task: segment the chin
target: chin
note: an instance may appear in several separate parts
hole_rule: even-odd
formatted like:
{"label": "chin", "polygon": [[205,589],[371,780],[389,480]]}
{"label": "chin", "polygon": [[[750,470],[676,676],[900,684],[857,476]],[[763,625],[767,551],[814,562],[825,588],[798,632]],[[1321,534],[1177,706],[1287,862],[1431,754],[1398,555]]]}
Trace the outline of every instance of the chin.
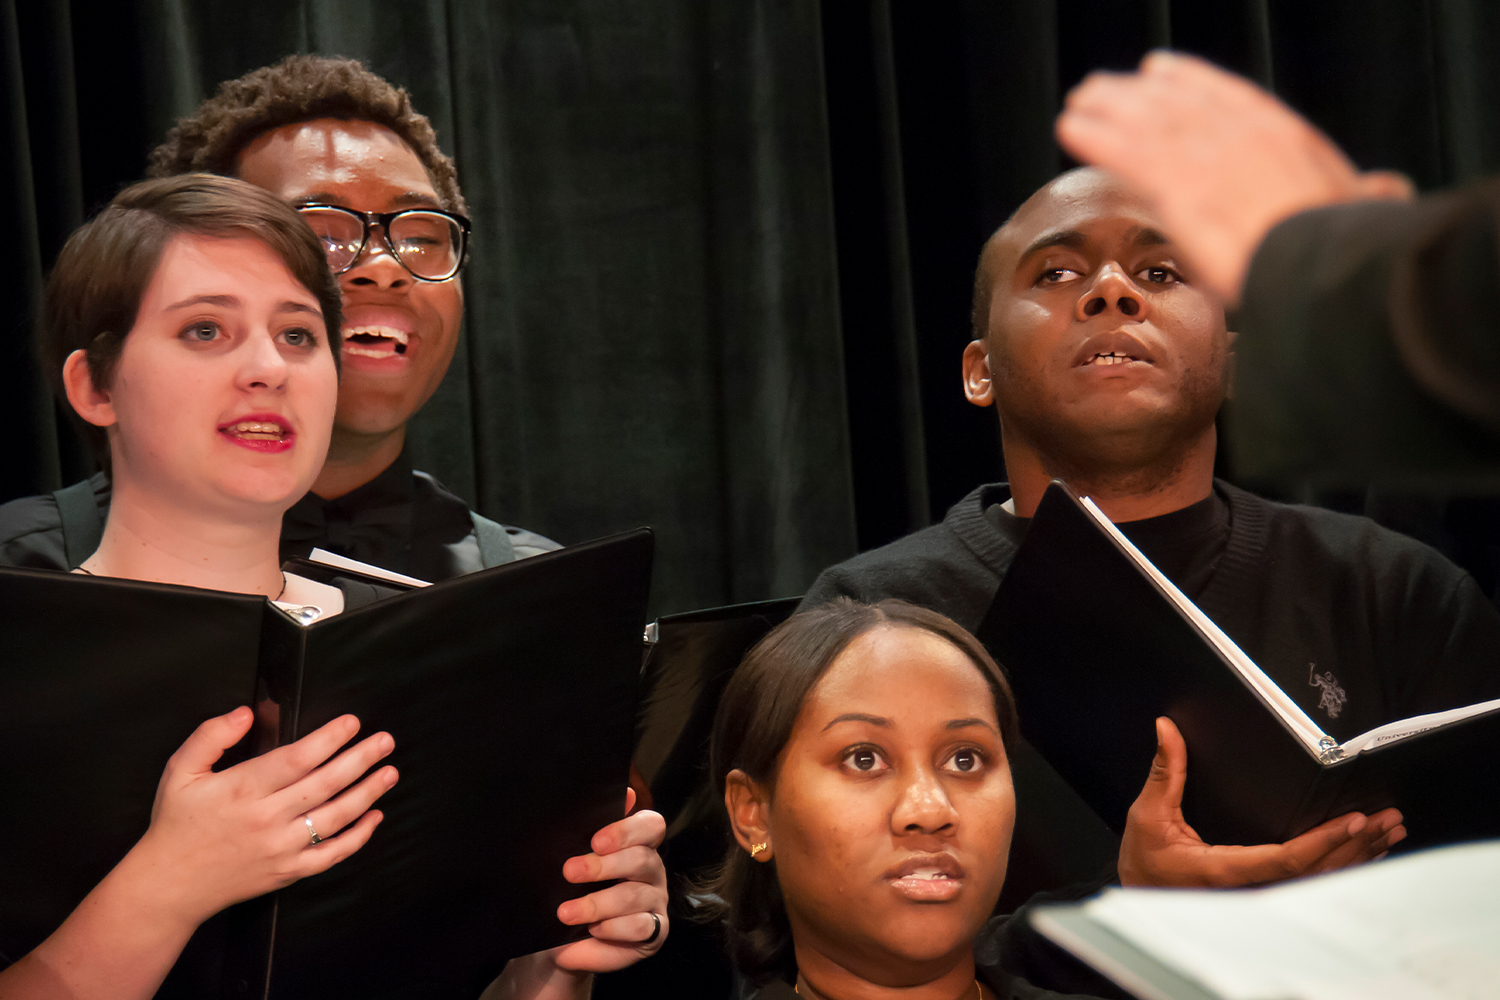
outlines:
{"label": "chin", "polygon": [[916,963],[925,963],[941,960],[957,951],[969,950],[983,921],[976,922],[967,911],[948,905],[921,904],[913,906],[912,912],[894,915],[882,922],[879,940],[881,948],[905,961]]}
{"label": "chin", "polygon": [[226,476],[218,485],[219,494],[233,501],[264,507],[274,507],[282,511],[291,507],[311,488],[313,476],[258,472]]}
{"label": "chin", "polygon": [[341,434],[359,437],[383,437],[400,429],[421,405],[407,407],[402,399],[388,399],[347,401],[341,397],[334,423],[334,436]]}

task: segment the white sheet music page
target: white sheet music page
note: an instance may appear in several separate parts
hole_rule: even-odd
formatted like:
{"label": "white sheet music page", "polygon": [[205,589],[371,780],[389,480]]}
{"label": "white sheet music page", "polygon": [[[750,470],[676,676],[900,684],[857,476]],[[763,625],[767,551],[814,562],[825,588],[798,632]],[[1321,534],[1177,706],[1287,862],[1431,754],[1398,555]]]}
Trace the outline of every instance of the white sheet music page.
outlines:
{"label": "white sheet music page", "polygon": [[318,548],[314,548],[308,558],[310,561],[336,569],[342,569],[414,588],[419,588],[431,586],[430,582],[392,571]]}
{"label": "white sheet music page", "polygon": [[1113,889],[1085,905],[1086,915],[1156,959],[1228,1000],[1475,1000],[1500,996],[1500,840],[1428,851],[1273,888],[1250,890]]}

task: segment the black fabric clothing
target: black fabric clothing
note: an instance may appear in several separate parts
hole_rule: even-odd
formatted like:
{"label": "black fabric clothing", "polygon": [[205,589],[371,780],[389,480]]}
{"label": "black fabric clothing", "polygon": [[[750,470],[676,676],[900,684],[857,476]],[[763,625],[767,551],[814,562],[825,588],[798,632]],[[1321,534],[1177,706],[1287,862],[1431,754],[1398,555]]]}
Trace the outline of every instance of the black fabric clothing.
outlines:
{"label": "black fabric clothing", "polygon": [[[0,505],[0,566],[63,570],[77,568],[68,558],[64,538],[61,514],[53,494],[20,498]],[[111,495],[111,481],[102,471],[89,479],[101,517],[108,511]]]}
{"label": "black fabric clothing", "polygon": [[[1214,482],[1215,498],[1163,517],[1119,524],[1119,529],[1195,599],[1197,604],[1318,723],[1340,741],[1392,720],[1500,697],[1500,614],[1467,574],[1429,547],[1363,518],[1315,508],[1269,502],[1221,481]],[[983,513],[1009,497],[1005,485],[977,489],[957,505],[940,524],[826,570],[807,593],[804,607],[843,593],[866,601],[898,596],[940,610],[971,630],[978,626],[1016,549]],[[1221,547],[1217,539],[1217,503],[1227,508],[1228,530]],[[1188,528],[1181,540],[1165,528]],[[1200,584],[1207,560],[1213,567]]]}
{"label": "black fabric clothing", "polygon": [[[1075,994],[1062,994],[1038,988],[996,967],[988,967],[980,963],[976,969],[977,976],[983,987],[985,1000],[1067,1000]],[[792,986],[780,980],[774,980],[745,995],[741,1000],[800,1000],[800,996]]]}
{"label": "black fabric clothing", "polygon": [[[1218,491],[1213,491],[1207,498],[1175,512],[1131,524],[1129,538],[1144,551],[1149,552],[1152,562],[1190,598],[1197,602],[1211,579],[1230,537],[1230,514],[1228,502]],[[985,511],[986,519],[1006,536],[1007,540],[1019,546],[1029,525],[1029,519],[1020,518],[1005,510],[1002,504],[992,504]]]}
{"label": "black fabric clothing", "polygon": [[[559,548],[556,542],[524,529],[499,525],[469,511],[467,505],[429,474],[413,470],[404,451],[392,464],[371,481],[341,497],[328,501],[309,493],[287,512],[282,525],[281,558],[306,557],[314,547],[432,582],[459,576],[509,559],[485,559],[480,532],[503,533],[513,559]],[[62,521],[53,495],[24,498],[0,505],[0,565],[70,570],[64,546]],[[101,472],[90,479],[101,514],[107,514],[110,498],[110,480]]]}
{"label": "black fabric clothing", "polygon": [[[310,492],[288,510],[282,521],[282,557],[306,556],[316,547],[428,581],[444,580],[484,568],[476,519],[465,503],[430,475],[413,470],[404,450],[394,463],[375,478],[343,496],[327,501]],[[561,547],[556,542],[522,528],[504,527],[517,559]]]}
{"label": "black fabric clothing", "polygon": [[1270,231],[1252,260],[1239,311],[1229,321],[1236,332],[1236,391],[1228,419],[1229,443],[1237,475],[1257,480],[1362,486],[1370,482],[1421,479],[1493,490],[1500,482],[1500,316],[1493,307],[1500,284],[1500,250],[1496,233],[1500,210],[1500,178],[1406,203],[1370,202],[1312,210],[1288,219]]}
{"label": "black fabric clothing", "polygon": [[[1209,500],[1162,517],[1117,526],[1178,585],[1323,728],[1340,741],[1391,720],[1500,697],[1500,614],[1471,577],[1430,548],[1364,518],[1267,501],[1217,480]],[[942,523],[828,569],[803,598],[805,608],[843,594],[866,602],[896,597],[939,610],[972,631],[980,624],[1024,534],[1024,522],[996,508],[1010,497],[1007,485],[980,486],[951,509]],[[1017,801],[1017,819],[1001,912],[1018,905],[1034,891],[1066,891],[1112,865],[1118,853],[1118,838],[1023,740],[1011,762]],[[1015,920],[990,928],[1008,968],[1045,987],[1097,990],[1071,977],[1059,980],[1051,973],[1072,961]]]}
{"label": "black fabric clothing", "polygon": [[344,577],[335,577],[330,584],[340,590],[344,599],[344,611],[351,611],[400,594],[402,591],[361,580],[356,580]]}

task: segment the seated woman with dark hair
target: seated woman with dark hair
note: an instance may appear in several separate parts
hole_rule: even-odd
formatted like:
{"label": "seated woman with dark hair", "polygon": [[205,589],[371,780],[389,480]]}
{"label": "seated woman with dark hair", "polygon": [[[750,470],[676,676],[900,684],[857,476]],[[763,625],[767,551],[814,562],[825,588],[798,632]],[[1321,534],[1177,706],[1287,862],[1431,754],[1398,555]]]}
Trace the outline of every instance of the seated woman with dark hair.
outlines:
{"label": "seated woman with dark hair", "polygon": [[867,606],[842,598],[788,619],[751,650],[723,694],[712,739],[711,766],[724,798],[736,844],[706,894],[725,925],[728,949],[739,970],[759,986],[758,1000],[794,995],[825,1000],[982,1000],[1050,996],[996,969],[976,968],[972,942],[991,915],[1004,880],[1015,807],[1006,748],[1018,731],[1013,701],[1005,679],[980,642],[937,612],[893,600]]}
{"label": "seated woman with dark hair", "polygon": [[[374,600],[375,590],[339,589],[281,571],[278,547],[281,517],[310,487],[325,459],[337,401],[340,294],[318,239],[291,207],[254,185],[212,175],[186,175],[133,185],[69,239],[49,280],[42,352],[48,372],[81,420],[113,479],[114,497],[99,549],[80,567],[82,573],[259,595],[312,616],[340,613],[349,602]],[[0,975],[0,997],[146,998],[154,994],[196,927],[221,909],[324,870],[363,847],[382,817],[369,806],[397,781],[391,766],[359,778],[394,748],[390,735],[378,733],[334,757],[359,728],[348,715],[291,744],[217,773],[211,767],[251,728],[252,712],[245,706],[201,725],[167,764],[146,834],[52,936]],[[568,862],[573,882],[618,877],[637,884],[637,894],[608,889],[562,905],[571,922],[594,921],[595,938],[515,966],[511,996],[586,994],[590,977],[560,967],[611,968],[654,950],[640,945],[665,907],[664,874],[652,847],[660,836],[661,818],[647,812],[612,825],[594,837],[611,856],[587,855]]]}

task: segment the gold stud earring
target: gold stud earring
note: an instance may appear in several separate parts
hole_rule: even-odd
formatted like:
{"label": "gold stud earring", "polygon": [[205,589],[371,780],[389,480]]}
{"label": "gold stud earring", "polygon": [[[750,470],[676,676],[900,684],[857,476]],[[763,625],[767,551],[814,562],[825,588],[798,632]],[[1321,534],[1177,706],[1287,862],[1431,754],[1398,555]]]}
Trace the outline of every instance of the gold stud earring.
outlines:
{"label": "gold stud earring", "polygon": [[761,852],[766,850],[769,846],[769,842],[761,842],[763,843],[753,844],[750,849],[750,853],[753,858]]}

